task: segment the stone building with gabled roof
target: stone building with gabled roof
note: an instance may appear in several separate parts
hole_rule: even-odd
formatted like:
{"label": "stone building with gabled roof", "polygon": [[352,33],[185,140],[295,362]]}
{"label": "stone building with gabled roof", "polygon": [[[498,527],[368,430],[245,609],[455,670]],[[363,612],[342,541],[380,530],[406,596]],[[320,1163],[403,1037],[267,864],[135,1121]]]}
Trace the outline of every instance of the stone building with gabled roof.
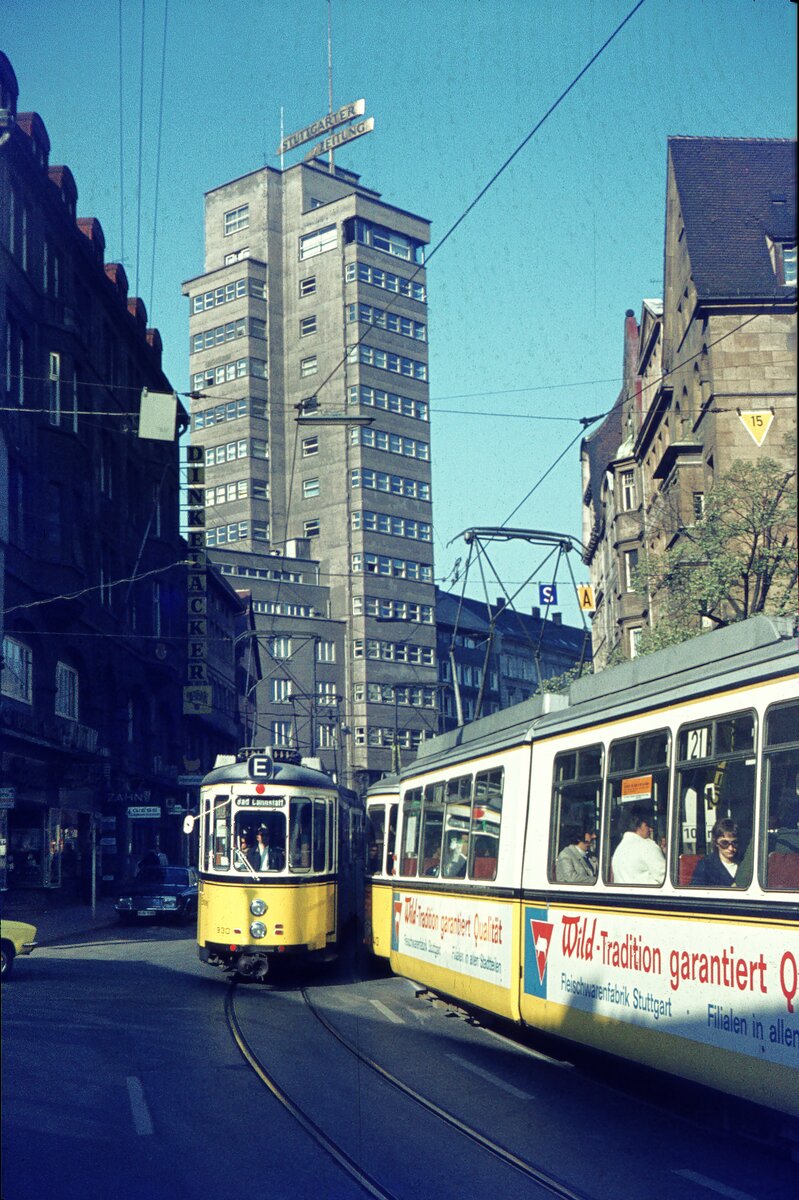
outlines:
{"label": "stone building with gabled roof", "polygon": [[[779,461],[793,456],[783,443],[785,434],[796,428],[796,141],[672,136],[668,142],[663,301],[644,301],[640,327],[625,326],[625,379],[620,398],[601,428],[583,443],[584,542],[597,602],[593,625],[594,661],[600,666],[615,649],[625,657],[635,656],[638,635],[657,617],[659,597],[636,592],[639,551],[657,552],[674,544],[686,527],[702,519],[706,494],[736,460],[754,461],[763,454]],[[759,445],[741,417],[756,412],[769,431]],[[637,363],[631,370],[628,349],[637,341]],[[619,528],[619,507],[630,519]]]}

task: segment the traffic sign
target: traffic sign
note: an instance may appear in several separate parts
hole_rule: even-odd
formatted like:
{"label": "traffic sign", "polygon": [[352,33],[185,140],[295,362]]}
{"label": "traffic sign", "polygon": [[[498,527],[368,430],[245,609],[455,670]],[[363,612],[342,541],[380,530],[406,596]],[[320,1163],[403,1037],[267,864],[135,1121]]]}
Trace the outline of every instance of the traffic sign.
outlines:
{"label": "traffic sign", "polygon": [[596,608],[595,603],[593,589],[590,585],[577,585],[577,593],[579,605],[582,611],[593,612]]}
{"label": "traffic sign", "polygon": [[539,604],[546,606],[557,605],[557,588],[555,584],[539,584],[538,590],[539,592]]}
{"label": "traffic sign", "polygon": [[752,438],[758,446],[762,445],[774,419],[774,414],[769,410],[739,412],[739,417]]}

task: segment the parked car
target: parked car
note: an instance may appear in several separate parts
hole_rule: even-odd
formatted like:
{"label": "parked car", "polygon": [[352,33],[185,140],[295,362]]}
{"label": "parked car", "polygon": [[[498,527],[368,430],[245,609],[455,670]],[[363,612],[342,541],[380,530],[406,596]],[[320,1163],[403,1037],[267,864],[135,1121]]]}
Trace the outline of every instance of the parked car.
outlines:
{"label": "parked car", "polygon": [[11,975],[15,959],[19,955],[29,955],[36,946],[36,927],[27,923],[14,920],[0,919],[0,976],[6,981]]}
{"label": "parked car", "polygon": [[195,868],[174,866],[148,866],[140,869],[134,878],[122,885],[121,894],[115,904],[115,908],[122,922],[143,918],[167,917],[180,921],[196,920],[198,903],[198,877]]}

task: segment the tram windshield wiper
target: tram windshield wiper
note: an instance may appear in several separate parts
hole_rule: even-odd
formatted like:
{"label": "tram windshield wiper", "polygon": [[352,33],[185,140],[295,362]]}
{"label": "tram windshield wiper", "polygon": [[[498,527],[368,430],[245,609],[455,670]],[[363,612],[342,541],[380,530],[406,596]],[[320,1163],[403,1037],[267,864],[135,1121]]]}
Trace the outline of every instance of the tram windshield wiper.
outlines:
{"label": "tram windshield wiper", "polygon": [[252,867],[245,855],[239,847],[234,847],[234,861],[238,860],[243,863],[250,876],[257,882],[259,877]]}

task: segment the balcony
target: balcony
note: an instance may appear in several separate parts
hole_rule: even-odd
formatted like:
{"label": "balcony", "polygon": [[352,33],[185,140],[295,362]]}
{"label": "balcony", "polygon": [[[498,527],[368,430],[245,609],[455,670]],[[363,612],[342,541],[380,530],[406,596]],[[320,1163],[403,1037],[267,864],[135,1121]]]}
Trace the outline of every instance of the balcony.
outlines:
{"label": "balcony", "polygon": [[94,754],[98,753],[99,734],[97,729],[76,722],[66,721],[58,725],[58,737],[63,747],[87,753]]}

